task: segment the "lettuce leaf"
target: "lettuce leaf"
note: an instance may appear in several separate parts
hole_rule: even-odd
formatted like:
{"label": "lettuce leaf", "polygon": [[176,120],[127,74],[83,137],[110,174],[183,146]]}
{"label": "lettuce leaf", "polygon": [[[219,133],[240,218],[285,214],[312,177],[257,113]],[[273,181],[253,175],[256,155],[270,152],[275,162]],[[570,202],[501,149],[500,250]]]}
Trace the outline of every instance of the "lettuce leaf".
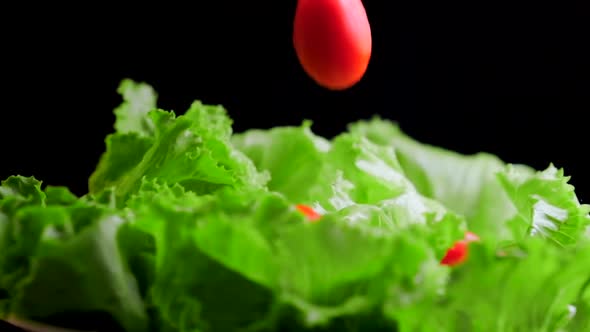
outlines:
{"label": "lettuce leaf", "polygon": [[330,149],[331,143],[325,139],[315,135],[311,131],[311,122],[306,121],[299,127],[280,127],[269,130],[261,130],[255,129],[232,136],[232,143],[252,160],[257,169],[262,170],[271,175],[267,186],[269,190],[282,193],[292,201],[305,202],[310,200],[309,184],[317,181],[321,174],[319,167],[326,153]]}
{"label": "lettuce leaf", "polygon": [[572,185],[568,184],[569,177],[564,176],[563,168],[558,170],[551,164],[546,170],[532,174],[519,172],[512,168],[508,168],[505,172],[499,173],[499,178],[502,184],[517,210],[517,214],[511,222],[517,236],[540,235],[561,246],[576,244],[581,237],[585,237],[587,228],[590,224],[590,205],[580,204]]}
{"label": "lettuce leaf", "polygon": [[230,144],[231,128],[231,121],[222,107],[205,105],[195,101],[185,114],[177,117],[174,113],[155,109],[155,98],[150,89],[144,84],[134,84],[124,80],[119,89],[126,99],[125,103],[117,109],[116,133],[109,135],[106,140],[107,150],[103,155],[89,182],[90,193],[97,194],[109,188],[114,188],[117,199],[122,205],[140,186],[143,178],[156,179],[163,183],[179,183],[188,189],[204,195],[226,186],[235,187],[248,185],[263,186],[267,180],[266,175],[257,173],[253,164]]}
{"label": "lettuce leaf", "polygon": [[[152,182],[144,182],[140,191],[130,200],[129,205],[136,213],[139,227],[154,237],[157,250],[155,259],[156,273],[150,296],[152,302],[159,311],[163,324],[179,331],[233,331],[262,321],[269,310],[272,297],[270,286],[276,283],[276,270],[272,262],[271,248],[256,227],[268,225],[269,213],[276,222],[290,215],[274,214],[281,211],[282,205],[274,206],[281,201],[278,197],[268,197],[256,204],[253,191],[236,197],[224,190],[219,193],[219,200],[209,196],[199,196],[177,185],[170,187]],[[261,206],[269,206],[270,210],[260,210]],[[183,263],[179,264],[178,257],[182,257]],[[253,210],[256,215],[248,215]]]}
{"label": "lettuce leaf", "polygon": [[[551,245],[540,238],[528,238],[516,245],[497,252],[493,256],[481,246],[475,245],[472,249],[471,258],[463,268],[454,275],[449,284],[448,297],[433,309],[428,323],[421,326],[436,326],[445,331],[529,331],[542,332],[565,331],[583,331],[575,327],[590,326],[590,318],[585,311],[589,303],[589,298],[583,298],[583,284],[589,280],[589,268],[581,262],[588,261],[590,253],[590,241],[584,240],[575,249],[567,250]],[[426,328],[418,331],[430,331]]]}
{"label": "lettuce leaf", "polygon": [[[456,237],[453,233],[461,226],[461,220],[446,216],[446,220],[437,220],[434,214],[417,216],[427,219],[411,222],[397,219],[406,216],[408,199],[383,202],[382,206],[356,205],[325,216],[318,224],[310,224],[280,195],[264,190],[223,190],[211,195],[198,196],[177,185],[170,187],[144,181],[141,191],[130,200],[129,205],[137,214],[139,228],[154,236],[156,244],[156,275],[151,298],[168,325],[182,331],[236,331],[244,329],[255,331],[274,328],[287,318],[285,313],[295,311],[296,321],[304,327],[323,326],[336,319],[379,311],[387,299],[389,308],[400,304],[394,301],[402,291],[408,298],[405,306],[428,297],[435,298],[442,288],[448,275],[448,269],[439,265],[440,253],[435,250],[441,241],[450,243]],[[177,257],[183,257],[183,264],[178,264]]]}
{"label": "lettuce leaf", "polygon": [[137,83],[129,79],[123,79],[116,91],[123,97],[123,103],[118,107],[114,111],[116,117],[115,128],[117,133],[126,134],[133,133],[143,137],[152,137],[155,133],[154,125],[147,115],[152,110],[156,109],[157,99],[157,94],[150,85],[143,83]]}
{"label": "lettuce leaf", "polygon": [[[469,228],[482,236],[482,242],[475,245],[468,264],[456,270],[449,284],[447,295],[433,309],[429,320],[408,319],[400,330],[427,331],[435,329],[449,331],[577,331],[572,326],[589,326],[590,317],[573,313],[579,308],[588,308],[589,298],[581,296],[590,277],[590,266],[581,262],[587,261],[590,252],[588,231],[590,206],[580,204],[564,172],[551,165],[545,170],[537,172],[526,166],[505,164],[495,157],[484,153],[472,156],[466,156],[417,142],[406,136],[394,123],[376,118],[369,121],[361,121],[350,126],[351,132],[364,135],[378,144],[395,148],[403,169],[421,193],[438,201],[454,211],[466,216]],[[523,303],[530,303],[530,307],[521,308]],[[478,294],[476,299],[468,294]]]}
{"label": "lettuce leaf", "polygon": [[322,211],[326,210],[335,211],[356,204],[375,204],[381,201],[399,196],[407,192],[416,192],[414,185],[406,178],[393,148],[376,145],[363,136],[346,133],[340,135],[330,142],[312,133],[309,122],[305,122],[301,127],[281,127],[268,130],[254,130],[232,136],[234,144],[252,160],[258,169],[270,173],[269,190],[276,191],[284,195],[292,201],[313,204]]}
{"label": "lettuce leaf", "polygon": [[77,314],[88,312],[104,312],[109,314],[127,331],[147,331],[149,320],[136,281],[118,245],[118,233],[127,221],[114,211],[77,198],[63,187],[50,187],[42,191],[40,182],[31,177],[14,176],[2,181],[0,188],[0,215],[3,216],[0,231],[0,293],[6,294],[0,301],[0,313],[3,317],[9,314],[39,320],[47,320],[56,315],[70,314],[70,319]]}
{"label": "lettuce leaf", "polygon": [[[403,133],[396,124],[376,117],[369,121],[360,121],[350,125],[350,131],[366,137],[376,144],[393,147],[407,177],[416,187],[420,193],[441,203],[450,209],[466,217],[471,230],[483,237],[497,236],[509,239],[510,235],[501,223],[512,217],[516,211],[513,204],[497,178],[497,173],[504,169],[505,164],[495,156],[485,153],[467,156],[440,148],[415,141]],[[513,166],[524,173],[532,173],[532,170],[524,166]]]}

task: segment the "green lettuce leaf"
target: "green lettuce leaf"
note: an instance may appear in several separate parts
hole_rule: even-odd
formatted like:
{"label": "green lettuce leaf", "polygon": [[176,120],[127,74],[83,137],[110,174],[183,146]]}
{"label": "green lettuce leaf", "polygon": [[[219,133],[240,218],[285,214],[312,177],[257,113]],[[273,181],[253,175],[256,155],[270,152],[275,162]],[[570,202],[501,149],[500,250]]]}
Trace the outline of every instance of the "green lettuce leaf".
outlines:
{"label": "green lettuce leaf", "polygon": [[302,202],[310,200],[309,185],[319,180],[321,166],[325,155],[330,149],[331,143],[325,139],[315,135],[311,131],[311,122],[306,121],[301,127],[280,127],[269,130],[252,130],[232,136],[232,141],[237,148],[249,157],[257,168],[270,174],[270,179],[267,185],[269,190],[280,192],[293,201]]}
{"label": "green lettuce leaf", "polygon": [[[324,326],[344,317],[374,313],[387,303],[390,308],[402,306],[396,299],[402,291],[408,299],[403,306],[418,305],[420,299],[435,298],[443,289],[449,270],[438,263],[447,248],[464,233],[462,219],[416,193],[384,201],[378,205],[356,204],[324,215],[320,223],[309,224],[282,195],[261,189],[223,190],[212,195],[198,196],[177,185],[171,187],[144,181],[142,188],[130,201],[129,206],[137,213],[138,225],[156,239],[156,275],[151,300],[160,310],[167,324],[181,331],[193,329],[235,331],[246,328],[255,331],[270,328],[285,320],[284,313],[295,310],[298,323],[305,327]],[[208,293],[220,287],[221,280],[226,283],[223,292]],[[392,289],[388,298],[387,289],[401,283],[405,287]],[[175,257],[183,257],[184,264],[178,265]],[[419,205],[419,211],[412,210]]]}
{"label": "green lettuce leaf", "polygon": [[268,130],[253,130],[233,136],[233,143],[251,159],[259,170],[270,173],[269,189],[284,194],[290,201],[313,204],[321,210],[335,211],[354,204],[373,204],[402,195],[403,193],[416,191],[412,183],[406,178],[393,148],[374,144],[363,136],[346,133],[340,135],[330,142],[312,133],[309,122],[305,122],[301,127],[281,127]]}
{"label": "green lettuce leaf", "polygon": [[590,279],[588,265],[581,263],[590,260],[590,241],[584,240],[573,250],[564,250],[556,246],[547,245],[545,239],[529,237],[511,248],[499,251],[494,256],[477,244],[471,250],[471,258],[463,268],[456,273],[450,281],[446,299],[433,308],[431,314],[422,318],[424,329],[415,331],[429,331],[436,326],[439,330],[450,331],[524,331],[543,332],[566,331],[581,331],[590,324],[590,316],[586,315],[590,299],[581,297],[583,284]]}
{"label": "green lettuce leaf", "polygon": [[517,234],[507,232],[516,226],[506,227],[506,221],[530,228],[532,232],[550,233],[553,240],[561,244],[573,243],[586,229],[589,224],[588,218],[589,206],[580,204],[572,186],[568,184],[569,177],[565,177],[562,170],[558,170],[552,165],[544,172],[536,172],[529,167],[521,165],[507,165],[494,156],[486,153],[468,156],[417,142],[405,135],[395,124],[375,117],[370,121],[361,121],[350,126],[351,131],[365,136],[377,144],[394,147],[405,173],[420,192],[442,203],[449,208],[467,217],[471,230],[496,238],[509,239],[514,235],[523,237],[527,231],[520,230]]}
{"label": "green lettuce leaf", "polygon": [[[504,169],[505,164],[495,156],[485,153],[481,153],[469,156],[415,141],[406,135],[392,122],[376,117],[369,121],[360,121],[349,126],[351,132],[364,136],[376,144],[393,147],[400,163],[407,177],[416,187],[420,193],[441,203],[450,209],[466,217],[470,230],[484,237],[499,237],[510,239],[511,235],[502,223],[512,217],[516,211],[513,204],[497,178],[497,173]],[[513,166],[524,173],[532,173],[532,170],[524,166]]]}
{"label": "green lettuce leaf", "polygon": [[572,185],[568,184],[569,177],[564,176],[563,169],[558,169],[551,165],[545,170],[532,175],[510,168],[499,174],[499,178],[509,196],[516,207],[518,214],[511,221],[516,236],[540,235],[561,246],[577,243],[580,237],[586,236],[586,231],[590,224],[590,205],[584,205],[580,204]]}
{"label": "green lettuce leaf", "polygon": [[[425,316],[421,311],[411,311],[397,317],[401,331],[489,331],[570,331],[569,326],[588,326],[588,317],[572,314],[573,310],[588,308],[588,298],[579,297],[583,283],[590,278],[590,267],[579,262],[587,261],[588,248],[589,206],[580,204],[563,171],[551,166],[541,173],[521,165],[506,165],[496,157],[485,153],[467,156],[417,142],[405,135],[395,124],[375,117],[370,121],[361,121],[350,126],[351,132],[367,137],[374,143],[394,148],[405,173],[421,193],[443,204],[452,210],[466,216],[469,228],[481,236],[483,242],[473,245],[468,263],[455,271],[445,296],[433,305],[429,315]],[[530,303],[529,307],[523,307],[523,303]]]}
{"label": "green lettuce leaf", "polygon": [[134,133],[143,136],[152,137],[155,132],[154,124],[147,116],[150,111],[156,109],[157,95],[151,86],[145,83],[138,83],[126,78],[120,84],[117,90],[118,93],[123,96],[124,102],[118,107],[114,111],[116,117],[115,128],[118,133],[125,134]]}
{"label": "green lettuce leaf", "polygon": [[0,314],[4,317],[10,315],[43,321],[48,320],[57,315],[71,314],[69,318],[84,312],[107,312],[127,331],[146,331],[149,321],[136,282],[119,247],[118,232],[126,223],[125,219],[115,212],[96,204],[79,200],[63,187],[49,187],[42,192],[40,182],[33,178],[14,176],[3,181],[0,187],[0,213],[3,217],[0,229],[0,288],[6,296],[0,300]]}
{"label": "green lettuce leaf", "polygon": [[281,193],[294,202],[315,203],[321,209],[337,210],[353,204],[371,204],[397,196],[404,192],[409,183],[404,177],[393,150],[373,144],[362,137],[343,134],[330,143],[312,133],[310,129],[310,123],[306,122],[300,127],[284,127],[267,130],[255,130],[234,136],[234,142],[238,148],[248,156],[260,170],[270,173],[269,189]]}
{"label": "green lettuce leaf", "polygon": [[262,186],[268,181],[264,174],[257,173],[252,162],[230,144],[231,121],[222,107],[205,105],[195,101],[185,114],[177,117],[174,113],[155,109],[155,98],[148,87],[124,81],[121,85],[119,91],[126,98],[124,104],[116,110],[117,118],[117,132],[108,136],[106,142],[107,148],[89,182],[90,193],[96,194],[109,188],[114,188],[117,201],[121,204],[140,187],[143,178],[152,179],[171,184],[178,183],[202,195],[227,186],[236,187],[247,185]]}
{"label": "green lettuce leaf", "polygon": [[129,173],[141,162],[147,152],[154,143],[153,137],[142,137],[135,133],[128,134],[112,134],[106,137],[106,152],[101,157],[97,167],[90,177],[89,182],[89,187],[90,193],[96,194],[115,186]]}
{"label": "green lettuce leaf", "polygon": [[[262,233],[273,223],[302,222],[302,217],[284,209],[288,206],[279,196],[267,194],[263,191],[250,191],[239,194],[221,190],[217,196],[198,196],[177,184],[171,187],[145,180],[139,193],[131,198],[129,205],[136,213],[139,227],[153,236],[157,250],[155,260],[155,278],[150,294],[151,302],[157,307],[163,325],[171,327],[174,331],[234,331],[263,325],[272,311],[272,288],[277,282],[277,269],[270,245]],[[257,193],[263,195],[259,200]]]}

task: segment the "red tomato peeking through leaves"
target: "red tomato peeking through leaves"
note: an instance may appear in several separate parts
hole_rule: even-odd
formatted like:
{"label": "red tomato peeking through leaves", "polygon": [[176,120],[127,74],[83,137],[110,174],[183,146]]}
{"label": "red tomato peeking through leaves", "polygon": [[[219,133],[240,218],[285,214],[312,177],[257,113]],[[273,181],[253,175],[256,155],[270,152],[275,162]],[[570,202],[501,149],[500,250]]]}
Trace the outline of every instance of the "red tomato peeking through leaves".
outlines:
{"label": "red tomato peeking through leaves", "polygon": [[364,6],[361,0],[298,0],[294,21],[293,42],[300,63],[307,74],[320,85],[331,90],[343,90],[351,87],[360,81],[367,69],[372,49],[372,41],[371,30]]}
{"label": "red tomato peeking through leaves", "polygon": [[471,232],[467,232],[464,239],[459,241],[455,243],[453,247],[449,249],[444,257],[442,258],[441,263],[442,265],[455,266],[464,263],[467,259],[469,254],[469,250],[468,246],[470,242],[479,241],[479,237],[475,234]]}
{"label": "red tomato peeking through leaves", "polygon": [[318,213],[312,208],[306,205],[300,204],[295,207],[302,213],[311,221],[316,221],[320,219],[321,215]]}

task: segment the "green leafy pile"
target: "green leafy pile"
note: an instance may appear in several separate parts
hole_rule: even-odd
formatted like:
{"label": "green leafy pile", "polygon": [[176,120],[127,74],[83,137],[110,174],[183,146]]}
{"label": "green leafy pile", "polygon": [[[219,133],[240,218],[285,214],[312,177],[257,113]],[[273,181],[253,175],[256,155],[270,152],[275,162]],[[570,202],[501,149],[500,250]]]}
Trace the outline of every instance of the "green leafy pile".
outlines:
{"label": "green leafy pile", "polygon": [[[63,187],[44,186],[33,177],[11,176],[0,185],[0,317],[13,316],[74,327],[78,317],[110,317],[115,327],[127,332],[338,331],[590,331],[590,207],[580,204],[564,172],[551,165],[544,172],[518,165],[508,165],[489,154],[466,156],[416,142],[402,132],[395,124],[378,118],[352,124],[348,131],[329,141],[312,133],[310,124],[232,134],[231,121],[222,107],[193,103],[183,116],[156,108],[156,93],[148,85],[126,80],[119,86],[125,102],[116,109],[115,132],[106,138],[106,149],[89,181],[89,193],[79,198]],[[467,263],[454,267],[440,265],[446,251],[469,230],[478,234],[481,240],[470,245]],[[310,222],[295,206],[299,204],[309,205],[322,215],[318,222]]]}

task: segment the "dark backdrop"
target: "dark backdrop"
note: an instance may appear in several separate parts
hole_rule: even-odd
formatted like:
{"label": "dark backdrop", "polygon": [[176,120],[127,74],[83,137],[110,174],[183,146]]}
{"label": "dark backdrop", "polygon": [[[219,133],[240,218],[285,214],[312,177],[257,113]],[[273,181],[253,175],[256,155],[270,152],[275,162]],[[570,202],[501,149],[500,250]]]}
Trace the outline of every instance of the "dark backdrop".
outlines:
{"label": "dark backdrop", "polygon": [[131,11],[118,6],[95,5],[42,8],[31,5],[21,11],[5,11],[2,70],[3,85],[2,100],[0,174],[2,178],[12,174],[34,175],[49,184],[70,186],[78,194],[85,193],[87,180],[104,148],[103,138],[114,129],[112,110],[121,100],[115,91],[120,80],[127,77],[152,84],[158,92],[161,108],[183,112],[193,100],[223,105],[228,109],[238,131],[253,127],[266,128],[279,125],[298,125],[305,118],[314,120],[313,131],[331,137],[344,130],[347,123],[377,114],[398,122],[407,133],[422,141],[466,153],[491,152],[510,162],[523,163],[542,169],[552,162],[570,174],[582,197],[590,197],[590,162],[586,159],[589,143],[586,115],[590,108],[586,25],[589,19],[587,6],[566,1],[549,4],[493,1],[458,5],[446,1],[430,4],[404,1],[366,0],[365,4],[373,30],[373,56],[367,73],[361,83],[346,92],[330,92],[315,85],[299,67],[291,42],[292,23],[296,1],[194,1],[185,7],[141,4]]}

